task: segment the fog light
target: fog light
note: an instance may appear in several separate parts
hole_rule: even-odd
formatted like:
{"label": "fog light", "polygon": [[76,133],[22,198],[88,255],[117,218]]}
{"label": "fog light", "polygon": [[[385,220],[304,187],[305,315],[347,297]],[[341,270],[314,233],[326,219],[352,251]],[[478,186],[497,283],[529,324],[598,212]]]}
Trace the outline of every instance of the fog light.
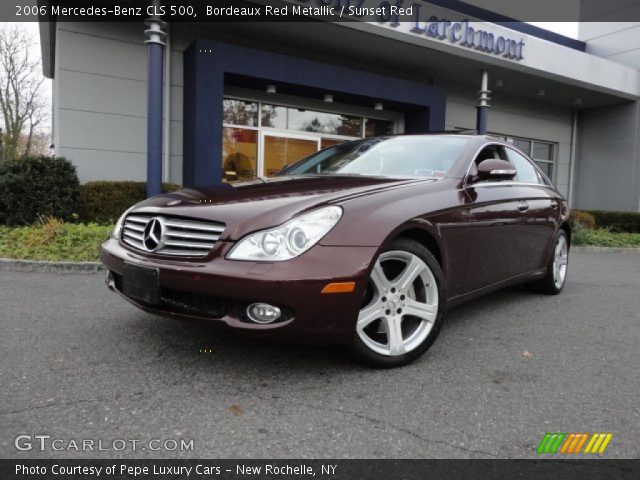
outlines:
{"label": "fog light", "polygon": [[253,322],[264,324],[271,323],[279,319],[281,315],[281,311],[278,307],[274,306],[264,303],[255,303],[250,305],[247,309],[247,315]]}

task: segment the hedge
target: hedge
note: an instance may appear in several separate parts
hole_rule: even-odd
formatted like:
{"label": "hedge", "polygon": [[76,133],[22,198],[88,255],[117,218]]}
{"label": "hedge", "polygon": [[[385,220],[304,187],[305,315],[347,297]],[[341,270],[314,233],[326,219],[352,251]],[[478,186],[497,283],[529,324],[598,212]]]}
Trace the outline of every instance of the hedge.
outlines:
{"label": "hedge", "polygon": [[67,223],[49,216],[30,226],[10,227],[0,225],[0,258],[8,258],[53,261],[98,261],[99,245],[107,239],[113,227],[109,225],[98,225],[94,223],[83,224]]}
{"label": "hedge", "polygon": [[636,233],[640,233],[640,212],[601,211],[591,211],[587,211],[595,218],[596,224],[599,228],[606,228],[613,232]]}
{"label": "hedge", "polygon": [[588,229],[595,229],[596,225],[595,217],[588,212],[577,210],[571,210],[570,214],[570,218],[571,224],[573,228],[580,227]]}
{"label": "hedge", "polygon": [[[94,181],[85,183],[81,186],[76,209],[79,220],[83,222],[94,222],[102,224],[114,223],[122,213],[134,204],[146,199],[146,183],[130,181]],[[181,189],[180,185],[169,183],[162,183],[163,192],[169,192]]]}
{"label": "hedge", "polygon": [[0,162],[0,224],[9,225],[26,225],[34,223],[39,217],[46,217],[50,216],[65,220],[72,218],[79,191],[79,183],[75,167],[71,162],[61,157],[25,157]]}

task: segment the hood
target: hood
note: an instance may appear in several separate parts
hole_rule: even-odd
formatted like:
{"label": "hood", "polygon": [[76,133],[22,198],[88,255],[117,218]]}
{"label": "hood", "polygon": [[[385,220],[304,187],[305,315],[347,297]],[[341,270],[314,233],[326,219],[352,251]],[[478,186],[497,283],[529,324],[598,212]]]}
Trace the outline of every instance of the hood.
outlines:
{"label": "hood", "polygon": [[235,241],[250,232],[276,226],[307,210],[330,204],[344,204],[353,199],[365,195],[370,195],[410,183],[433,181],[422,179],[400,179],[343,175],[321,175],[323,176],[276,177],[199,189],[188,189],[156,196],[139,203],[134,210],[189,217],[226,223],[226,228],[220,241]]}

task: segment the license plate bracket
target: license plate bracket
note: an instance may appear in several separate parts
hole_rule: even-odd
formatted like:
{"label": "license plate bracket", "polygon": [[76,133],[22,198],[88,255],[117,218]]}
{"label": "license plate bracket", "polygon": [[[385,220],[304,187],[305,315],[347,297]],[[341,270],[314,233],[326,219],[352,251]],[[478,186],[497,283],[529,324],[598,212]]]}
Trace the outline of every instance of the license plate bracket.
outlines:
{"label": "license plate bracket", "polygon": [[127,296],[140,301],[146,304],[154,305],[160,303],[160,293],[159,272],[158,268],[146,267],[124,262],[123,269],[123,293]]}

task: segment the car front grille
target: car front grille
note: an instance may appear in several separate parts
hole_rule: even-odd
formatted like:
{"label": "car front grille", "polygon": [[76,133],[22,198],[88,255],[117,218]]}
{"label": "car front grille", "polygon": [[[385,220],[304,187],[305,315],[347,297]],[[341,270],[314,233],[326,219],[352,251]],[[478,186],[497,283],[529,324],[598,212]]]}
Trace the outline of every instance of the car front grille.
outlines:
{"label": "car front grille", "polygon": [[162,304],[166,309],[174,312],[211,318],[220,318],[228,314],[231,307],[231,302],[218,298],[200,294],[177,291],[163,287],[161,290],[161,300]]}
{"label": "car front grille", "polygon": [[[132,213],[125,218],[122,231],[122,241],[128,245],[145,252],[161,255],[176,256],[203,257],[208,254],[224,230],[225,224],[195,219],[186,219],[181,217],[141,213]],[[157,219],[161,227],[155,231],[161,234],[156,236],[157,242],[153,239],[145,238],[145,229],[153,219]]]}
{"label": "car front grille", "polygon": [[[151,308],[170,313],[175,313],[215,319],[221,318],[229,314],[233,304],[230,300],[224,299],[202,294],[179,291],[165,287],[161,287],[160,292],[160,304],[144,304]],[[115,289],[124,295],[123,280],[123,276],[112,271],[111,274],[113,278]],[[134,302],[141,303],[140,300],[132,299]]]}

